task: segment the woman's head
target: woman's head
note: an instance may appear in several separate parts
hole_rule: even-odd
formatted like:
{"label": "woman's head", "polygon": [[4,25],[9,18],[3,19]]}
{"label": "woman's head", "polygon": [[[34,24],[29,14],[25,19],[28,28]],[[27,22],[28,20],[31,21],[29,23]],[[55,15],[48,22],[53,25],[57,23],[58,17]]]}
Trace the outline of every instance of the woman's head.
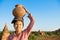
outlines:
{"label": "woman's head", "polygon": [[15,20],[15,18],[12,22],[14,26],[15,31],[22,31],[22,27],[23,29],[24,24],[23,20]]}
{"label": "woman's head", "polygon": [[16,21],[14,24],[15,31],[21,31],[23,27],[23,25],[22,21]]}

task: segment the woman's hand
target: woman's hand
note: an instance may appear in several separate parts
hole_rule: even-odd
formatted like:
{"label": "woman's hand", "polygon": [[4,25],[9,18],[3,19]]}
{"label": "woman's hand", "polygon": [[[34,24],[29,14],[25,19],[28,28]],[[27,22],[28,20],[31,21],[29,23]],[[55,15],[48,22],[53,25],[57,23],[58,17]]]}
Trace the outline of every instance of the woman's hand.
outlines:
{"label": "woman's hand", "polygon": [[28,14],[28,18],[30,18],[31,20],[32,16],[31,14],[30,14]]}
{"label": "woman's hand", "polygon": [[30,22],[34,21],[34,17],[30,14],[29,13],[28,17],[30,20]]}
{"label": "woman's hand", "polygon": [[34,20],[33,16],[31,14],[25,7],[23,7],[28,15],[28,17],[30,20]]}
{"label": "woman's hand", "polygon": [[26,13],[29,15],[32,14],[24,7],[23,7]]}

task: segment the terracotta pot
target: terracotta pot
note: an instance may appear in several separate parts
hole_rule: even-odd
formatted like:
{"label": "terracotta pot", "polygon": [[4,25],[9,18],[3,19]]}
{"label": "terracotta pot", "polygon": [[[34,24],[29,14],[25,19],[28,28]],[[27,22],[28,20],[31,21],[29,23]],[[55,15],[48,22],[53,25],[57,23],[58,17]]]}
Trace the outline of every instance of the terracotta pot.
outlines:
{"label": "terracotta pot", "polygon": [[25,14],[25,9],[21,6],[23,5],[18,5],[14,8],[13,13],[13,15],[16,17],[23,17]]}

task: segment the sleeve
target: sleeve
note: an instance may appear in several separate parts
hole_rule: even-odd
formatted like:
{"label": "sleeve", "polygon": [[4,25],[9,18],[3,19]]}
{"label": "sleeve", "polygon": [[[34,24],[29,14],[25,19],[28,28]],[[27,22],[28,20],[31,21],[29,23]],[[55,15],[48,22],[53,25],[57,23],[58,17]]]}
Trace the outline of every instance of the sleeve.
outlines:
{"label": "sleeve", "polygon": [[34,19],[31,15],[29,19],[30,19],[30,22],[28,26],[25,30],[25,31],[27,34],[27,36],[29,36],[31,32],[31,30],[34,24]]}
{"label": "sleeve", "polygon": [[8,40],[10,40],[10,34],[7,39]]}
{"label": "sleeve", "polygon": [[10,40],[9,36],[7,39],[8,40]]}

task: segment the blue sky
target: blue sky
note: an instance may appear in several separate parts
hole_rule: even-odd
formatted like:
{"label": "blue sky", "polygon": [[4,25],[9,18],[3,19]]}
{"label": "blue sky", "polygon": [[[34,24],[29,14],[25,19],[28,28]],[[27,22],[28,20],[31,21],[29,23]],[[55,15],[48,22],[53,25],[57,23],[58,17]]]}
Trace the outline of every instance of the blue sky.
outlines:
{"label": "blue sky", "polygon": [[[14,9],[16,4],[22,4],[26,9],[30,11],[33,16],[34,16],[35,22],[34,26],[32,30],[36,30],[47,31],[51,31],[56,30],[60,28],[60,0],[0,0],[0,28],[1,30],[0,31],[2,31],[4,27],[5,23],[7,23],[9,30],[14,30],[13,25],[12,23],[11,25],[11,22],[13,19],[14,18],[12,14],[12,10]],[[29,20],[27,17],[27,14],[24,18],[24,25],[25,23],[24,28],[26,28],[28,26]]]}

